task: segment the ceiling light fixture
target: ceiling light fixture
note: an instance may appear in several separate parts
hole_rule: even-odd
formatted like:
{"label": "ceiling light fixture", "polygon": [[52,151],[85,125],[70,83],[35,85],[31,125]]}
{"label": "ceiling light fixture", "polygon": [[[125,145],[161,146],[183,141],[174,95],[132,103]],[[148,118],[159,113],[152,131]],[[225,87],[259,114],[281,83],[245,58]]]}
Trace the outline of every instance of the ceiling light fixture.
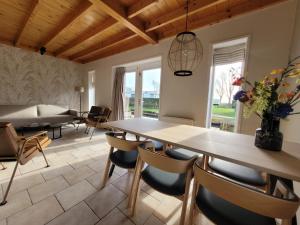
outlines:
{"label": "ceiling light fixture", "polygon": [[189,0],[186,0],[186,18],[185,31],[177,34],[176,37],[172,42],[168,55],[168,64],[171,69],[174,73],[175,76],[191,76],[193,72],[192,72],[200,63],[203,57],[203,48],[201,42],[194,32],[188,31],[188,20]]}

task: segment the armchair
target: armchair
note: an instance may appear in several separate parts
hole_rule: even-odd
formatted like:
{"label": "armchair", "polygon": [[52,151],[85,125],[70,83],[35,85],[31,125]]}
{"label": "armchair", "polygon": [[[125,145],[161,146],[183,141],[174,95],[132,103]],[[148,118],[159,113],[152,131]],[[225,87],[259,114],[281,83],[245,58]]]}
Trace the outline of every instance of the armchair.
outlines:
{"label": "armchair", "polygon": [[45,160],[47,167],[49,167],[49,165],[43,151],[51,142],[51,138],[48,138],[47,131],[43,131],[34,135],[30,136],[31,137],[18,136],[14,128],[11,123],[7,122],[0,122],[0,138],[1,142],[0,149],[0,159],[3,169],[7,169],[2,163],[3,161],[15,159],[16,163],[11,177],[7,188],[0,206],[4,205],[8,202],[6,200],[14,178],[18,165],[23,165],[27,163],[31,159],[35,156],[37,152],[40,152],[43,156]]}
{"label": "armchair", "polygon": [[87,117],[85,120],[86,128],[86,133],[89,133],[90,128],[93,128],[92,135],[91,133],[90,140],[91,140],[94,134],[96,128],[104,128],[103,125],[103,123],[108,122],[108,120],[111,114],[112,110],[109,108],[108,107],[92,106],[90,111],[88,112]]}

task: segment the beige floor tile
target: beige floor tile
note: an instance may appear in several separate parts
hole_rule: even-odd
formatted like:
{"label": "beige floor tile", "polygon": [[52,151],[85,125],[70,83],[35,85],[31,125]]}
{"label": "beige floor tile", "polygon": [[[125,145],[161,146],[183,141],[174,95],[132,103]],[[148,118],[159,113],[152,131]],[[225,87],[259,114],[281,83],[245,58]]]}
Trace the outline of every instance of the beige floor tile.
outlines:
{"label": "beige floor tile", "polygon": [[46,168],[47,165],[45,161],[41,161],[35,162],[32,160],[28,162],[24,165],[20,165],[19,168],[19,170],[21,174],[26,174],[30,172],[35,171],[42,170],[40,169]]}
{"label": "beige floor tile", "polygon": [[194,225],[214,225],[214,223],[210,221],[207,217],[200,213],[196,213],[194,221]]}
{"label": "beige floor tile", "polygon": [[120,176],[124,175],[129,172],[128,171],[127,169],[124,169],[120,167],[116,166],[114,170],[114,173],[118,174]]}
{"label": "beige floor tile", "polygon": [[113,210],[105,217],[98,223],[95,225],[134,225],[130,220],[130,219],[123,214],[119,209],[116,208]]}
{"label": "beige floor tile", "polygon": [[7,225],[6,220],[2,220],[1,222],[0,220],[0,225],[6,225],[6,223]]}
{"label": "beige floor tile", "polygon": [[[87,178],[86,180],[90,183],[97,189],[99,189],[102,185],[102,181],[104,173],[102,172],[98,172],[100,173],[97,173]],[[111,178],[110,177],[107,183],[107,184],[111,183],[119,178],[120,176],[116,174],[113,174]]]}
{"label": "beige floor tile", "polygon": [[[10,194],[16,193],[24,190],[31,187],[45,182],[44,179],[41,174],[27,174],[25,175],[19,176],[14,179],[10,190]],[[8,185],[8,181],[2,184],[3,191],[4,189],[5,191]]]}
{"label": "beige floor tile", "polygon": [[[23,191],[12,195],[10,193],[7,200],[7,203],[3,206],[0,207],[0,220],[1,220],[18,212],[26,208],[32,206],[31,201],[27,191]],[[2,197],[1,200],[2,202]]]}
{"label": "beige floor tile", "polygon": [[169,221],[177,212],[181,213],[181,211],[182,201],[176,198],[171,196],[167,196],[167,198],[164,198],[164,202],[163,200],[160,205],[155,209],[154,214],[155,216],[165,223]]}
{"label": "beige floor tile", "polygon": [[107,214],[123,200],[126,198],[126,195],[110,184],[103,189],[90,196],[90,197],[85,200],[89,206],[96,214],[99,218],[103,217]]}
{"label": "beige floor tile", "polygon": [[46,170],[42,172],[42,174],[45,179],[45,180],[49,180],[64,174],[67,173],[69,173],[74,170],[70,165],[62,165],[60,166],[51,166]]}
{"label": "beige floor tile", "polygon": [[102,160],[98,158],[100,157],[97,157],[97,160],[89,164],[88,167],[89,167],[95,171],[98,172],[102,172],[104,170],[106,163],[106,157]]}
{"label": "beige floor tile", "polygon": [[164,223],[162,222],[156,217],[152,215],[147,221],[145,224],[146,225],[164,225]]}
{"label": "beige floor tile", "polygon": [[85,180],[84,180],[56,194],[57,197],[59,201],[65,210],[69,209],[92,194],[97,190],[90,184]]}
{"label": "beige floor tile", "polygon": [[88,167],[87,166],[83,166],[70,172],[63,175],[66,180],[72,185],[77,183],[95,174],[95,171],[94,171]]}
{"label": "beige floor tile", "polygon": [[48,222],[56,217],[62,213],[63,213],[63,210],[60,205],[56,198],[52,196],[18,213],[10,217],[8,217],[8,225],[42,225]]}
{"label": "beige floor tile", "polygon": [[85,202],[82,202],[77,205],[73,207],[47,224],[48,225],[94,225],[99,219],[93,212],[86,204]]}
{"label": "beige floor tile", "polygon": [[66,181],[61,175],[60,177],[58,177],[46,182],[28,189],[29,194],[33,203],[39,202],[40,201],[63,190],[70,186],[69,185]]}
{"label": "beige floor tile", "polygon": [[[131,218],[134,223],[138,225],[141,225],[145,223],[150,217],[154,211],[160,204],[161,203],[146,193],[142,191],[140,191],[140,194],[139,194],[136,206],[136,212],[134,216],[134,217]],[[117,207],[122,210],[124,214],[128,215],[129,217],[129,210],[127,207],[128,199],[126,199]]]}
{"label": "beige floor tile", "polygon": [[[7,163],[5,163],[5,166],[8,166],[7,169],[3,170],[1,168],[0,173],[0,184],[5,182],[6,180],[10,179],[13,171],[14,165],[15,167],[15,163],[11,164],[10,162],[10,165],[7,165]],[[21,176],[19,175],[21,174],[19,170],[19,169],[17,169],[15,177]]]}
{"label": "beige floor tile", "polygon": [[112,184],[120,190],[127,194],[128,196],[129,194],[131,189],[133,177],[133,173],[128,173],[124,175],[117,179],[112,182]]}

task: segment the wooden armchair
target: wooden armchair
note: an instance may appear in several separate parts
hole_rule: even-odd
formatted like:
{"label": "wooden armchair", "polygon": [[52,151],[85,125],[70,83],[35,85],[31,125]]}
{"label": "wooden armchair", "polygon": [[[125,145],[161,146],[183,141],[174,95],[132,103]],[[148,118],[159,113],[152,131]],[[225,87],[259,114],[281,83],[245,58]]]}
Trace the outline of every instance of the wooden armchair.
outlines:
{"label": "wooden armchair", "polygon": [[[47,135],[47,131],[43,131],[37,134],[30,136],[31,137],[18,136],[14,128],[11,123],[7,122],[0,122],[0,138],[1,142],[0,149],[0,161],[2,162],[8,160],[16,160],[16,163],[6,191],[4,195],[3,199],[0,205],[4,205],[8,202],[6,200],[14,178],[17,168],[19,164],[23,165],[27,163],[31,159],[39,152],[42,154],[45,160],[47,167],[49,167],[49,165],[43,151],[51,142]],[[4,170],[6,169],[2,163],[1,164]]]}
{"label": "wooden armchair", "polygon": [[91,140],[94,134],[96,128],[104,128],[102,124],[106,122],[108,122],[108,120],[110,116],[112,111],[110,108],[106,107],[92,106],[92,107],[89,113],[88,112],[88,116],[85,120],[86,127],[86,132],[89,133],[90,128],[93,128],[92,135],[91,133],[90,140]]}

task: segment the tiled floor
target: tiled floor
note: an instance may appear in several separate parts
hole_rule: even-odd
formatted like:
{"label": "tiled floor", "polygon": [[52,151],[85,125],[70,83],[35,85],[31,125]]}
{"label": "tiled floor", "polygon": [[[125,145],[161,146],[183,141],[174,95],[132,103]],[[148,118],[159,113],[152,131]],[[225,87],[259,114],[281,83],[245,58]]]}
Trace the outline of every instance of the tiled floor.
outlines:
{"label": "tiled floor", "polygon": [[[93,139],[89,142],[89,138],[84,132],[84,126],[77,131],[70,127],[63,129],[63,138],[53,141],[45,152],[51,167],[45,169],[45,162],[40,154],[25,165],[19,167],[6,205],[0,208],[0,225],[95,225],[160,225],[164,224],[173,225],[178,224],[181,207],[181,202],[175,198],[167,196],[155,191],[145,184],[142,184],[135,217],[128,217],[127,204],[127,199],[132,178],[132,173],[116,167],[113,175],[104,189],[99,189],[109,148],[105,139],[104,131],[97,131]],[[15,162],[7,162],[7,170],[0,170],[0,200],[3,195]],[[199,214],[196,221],[197,225],[212,225],[209,221]]]}

